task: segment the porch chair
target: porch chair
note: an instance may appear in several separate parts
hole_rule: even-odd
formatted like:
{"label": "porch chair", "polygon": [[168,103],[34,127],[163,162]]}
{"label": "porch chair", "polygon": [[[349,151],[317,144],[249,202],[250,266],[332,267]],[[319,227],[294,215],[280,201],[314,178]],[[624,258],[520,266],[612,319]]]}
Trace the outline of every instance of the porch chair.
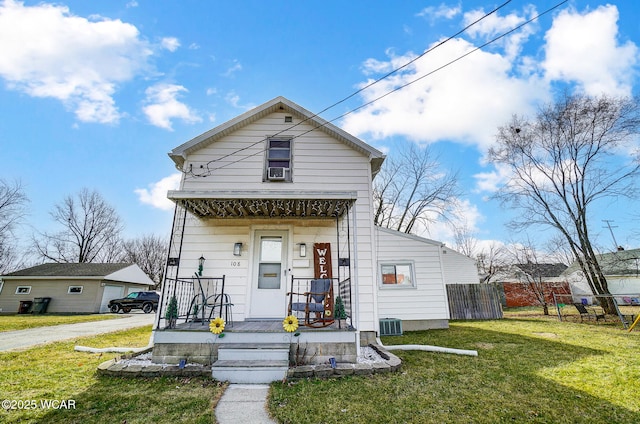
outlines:
{"label": "porch chair", "polygon": [[594,308],[587,308],[584,304],[580,303],[574,303],[574,305],[580,314],[581,322],[586,318],[588,320],[595,319],[597,323],[601,319],[606,321],[606,317],[604,311],[599,312]]}
{"label": "porch chair", "polygon": [[[304,320],[302,324],[309,327],[325,327],[330,325],[334,322],[333,313],[333,296],[332,281],[329,279],[315,279],[310,281],[310,291],[303,293],[290,292],[286,294],[289,298],[288,314],[290,315],[294,312],[304,312]],[[298,297],[303,296],[305,302],[293,302],[294,296]]]}

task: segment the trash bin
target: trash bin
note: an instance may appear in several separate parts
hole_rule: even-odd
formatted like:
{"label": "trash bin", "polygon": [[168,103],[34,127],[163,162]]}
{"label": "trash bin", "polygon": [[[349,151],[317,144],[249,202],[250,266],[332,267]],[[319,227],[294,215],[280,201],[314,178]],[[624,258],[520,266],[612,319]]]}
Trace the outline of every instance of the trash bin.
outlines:
{"label": "trash bin", "polygon": [[18,309],[18,314],[26,314],[30,313],[30,309],[31,309],[33,305],[33,301],[20,301],[19,310]]}
{"label": "trash bin", "polygon": [[42,314],[46,313],[48,306],[49,303],[51,299],[50,297],[44,297],[40,298],[34,298],[32,314]]}

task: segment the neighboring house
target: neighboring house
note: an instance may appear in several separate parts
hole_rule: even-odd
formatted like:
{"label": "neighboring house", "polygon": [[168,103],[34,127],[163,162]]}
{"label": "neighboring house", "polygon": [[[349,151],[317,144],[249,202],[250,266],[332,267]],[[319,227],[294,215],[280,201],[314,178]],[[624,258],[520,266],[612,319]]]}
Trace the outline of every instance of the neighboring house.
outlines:
{"label": "neighboring house", "polygon": [[[616,295],[617,303],[630,303],[631,298],[636,299],[640,298],[640,249],[633,249],[629,250],[619,250],[614,252],[597,255],[598,261],[606,278],[610,293]],[[574,299],[578,302],[586,298],[589,303],[593,303],[592,292],[577,262],[574,262],[563,274],[566,279],[570,282]]]}
{"label": "neighboring house", "polygon": [[[381,318],[399,318],[410,328],[445,328],[449,320],[445,283],[478,283],[474,261],[430,240],[376,227],[373,223],[373,181],[385,158],[380,151],[283,97],[278,97],[239,116],[173,149],[169,155],[183,175],[179,189],[167,194],[176,205],[167,271],[155,333],[154,360],[175,360],[181,355],[196,358],[197,345],[205,343],[205,336],[166,327],[167,302],[175,295],[178,302],[178,315],[184,317],[195,306],[189,302],[200,294],[197,285],[210,284],[224,276],[224,292],[231,307],[233,324],[225,339],[216,343],[233,343],[240,330],[237,323],[281,321],[288,314],[289,291],[308,291],[310,280],[320,277],[333,279],[334,297],[340,296],[346,307],[348,330],[305,332],[296,340],[318,346],[312,357],[319,362],[333,355],[337,360],[356,359],[350,345],[375,342]],[[170,345],[180,340],[193,344],[180,354]],[[342,350],[328,348],[329,344],[342,344]],[[282,342],[282,334],[272,335],[270,339]],[[202,277],[193,277],[201,263]],[[202,358],[207,359],[210,352],[203,348]],[[256,334],[252,340],[263,339],[264,334]]]}
{"label": "neighboring house", "polygon": [[540,305],[539,297],[543,295],[547,304],[554,304],[554,294],[566,296],[571,294],[571,289],[569,283],[562,274],[567,268],[567,265],[556,263],[528,263],[511,265],[497,275],[495,284],[502,293],[504,305],[508,307],[536,306]]}
{"label": "neighboring house", "polygon": [[47,313],[100,313],[109,311],[107,304],[110,299],[122,297],[134,291],[148,291],[154,286],[154,282],[135,264],[125,263],[48,263],[13,272],[0,277],[0,313],[18,313],[21,302],[33,301],[37,298],[50,298],[47,309]]}

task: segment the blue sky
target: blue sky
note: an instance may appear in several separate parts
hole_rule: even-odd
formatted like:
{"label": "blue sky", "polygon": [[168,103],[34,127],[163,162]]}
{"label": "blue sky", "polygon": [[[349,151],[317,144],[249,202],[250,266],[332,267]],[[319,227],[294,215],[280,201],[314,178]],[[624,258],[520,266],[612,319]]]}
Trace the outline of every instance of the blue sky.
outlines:
{"label": "blue sky", "polygon": [[[472,1],[432,2],[333,1],[275,2],[143,1],[4,1],[0,2],[0,142],[3,160],[0,179],[22,181],[30,199],[28,224],[21,235],[53,229],[49,213],[55,204],[84,187],[98,190],[122,217],[129,237],[151,233],[169,234],[173,209],[164,196],[179,178],[167,154],[172,148],[280,94],[315,113],[352,94],[356,89],[416,57],[503,2]],[[608,2],[572,0],[517,31],[417,82],[334,123],[390,155],[405,143],[429,145],[440,154],[443,168],[459,170],[464,196],[459,199],[461,217],[483,243],[513,239],[504,226],[511,213],[489,199],[498,184],[509,176],[482,160],[497,130],[513,113],[530,114],[564,88],[594,94],[637,95],[640,49],[640,7],[636,1]],[[558,4],[561,0],[513,1],[489,18],[415,62],[411,66],[321,115],[329,121],[438,67]],[[638,205],[620,201],[594,215],[594,229],[604,247],[612,246],[611,235],[600,220],[612,220],[618,245],[639,247]],[[442,224],[421,235],[451,243],[451,231]]]}

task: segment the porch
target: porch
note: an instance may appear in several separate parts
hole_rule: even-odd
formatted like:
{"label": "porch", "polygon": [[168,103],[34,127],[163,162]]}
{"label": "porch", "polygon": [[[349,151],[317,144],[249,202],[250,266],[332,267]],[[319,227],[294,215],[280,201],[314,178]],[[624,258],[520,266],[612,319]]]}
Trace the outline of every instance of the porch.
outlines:
{"label": "porch", "polygon": [[210,332],[208,322],[186,322],[178,324],[175,328],[155,331],[152,363],[178,364],[183,360],[189,363],[198,363],[211,366],[219,357],[219,349],[230,346],[258,346],[265,348],[286,345],[289,350],[289,365],[304,365],[329,363],[329,358],[335,358],[339,362],[355,363],[357,359],[357,332],[351,327],[346,326],[339,328],[337,322],[323,328],[300,327],[295,333],[288,333],[283,330],[282,321],[264,320],[260,321],[246,321],[227,323],[222,338]]}
{"label": "porch", "polygon": [[[305,312],[284,310],[279,319],[248,319],[240,321],[233,321],[233,300],[225,291],[225,276],[214,278],[196,277],[166,280],[154,335],[153,363],[178,364],[182,361],[207,365],[215,363],[219,358],[219,349],[230,346],[257,346],[263,347],[287,345],[288,351],[288,363],[294,365],[328,363],[331,357],[340,362],[356,363],[359,344],[358,333],[352,323],[350,280],[331,279],[329,309],[326,317],[312,326],[305,326]],[[303,294],[309,292],[313,279],[290,277],[287,294],[287,305],[304,303],[307,299]],[[283,329],[283,319],[291,313],[297,317],[300,324],[296,332],[288,333]],[[224,334],[216,335],[209,330],[209,323],[218,316],[225,321]],[[339,298],[341,312],[336,319],[333,298],[335,292]],[[167,311],[174,307],[174,320],[167,319]]]}

